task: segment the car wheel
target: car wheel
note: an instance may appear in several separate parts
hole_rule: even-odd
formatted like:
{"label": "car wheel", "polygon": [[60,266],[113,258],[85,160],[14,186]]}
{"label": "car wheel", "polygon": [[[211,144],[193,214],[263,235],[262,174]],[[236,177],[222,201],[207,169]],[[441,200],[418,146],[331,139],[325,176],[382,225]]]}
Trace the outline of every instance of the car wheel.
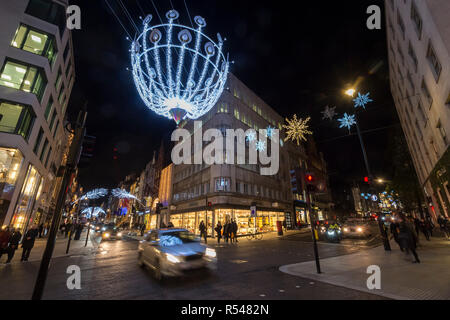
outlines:
{"label": "car wheel", "polygon": [[142,252],[139,252],[138,257],[138,265],[143,268],[145,265],[143,261]]}
{"label": "car wheel", "polygon": [[163,280],[163,276],[161,270],[161,268],[159,260],[158,259],[155,263],[154,270],[154,276],[156,280],[161,281]]}

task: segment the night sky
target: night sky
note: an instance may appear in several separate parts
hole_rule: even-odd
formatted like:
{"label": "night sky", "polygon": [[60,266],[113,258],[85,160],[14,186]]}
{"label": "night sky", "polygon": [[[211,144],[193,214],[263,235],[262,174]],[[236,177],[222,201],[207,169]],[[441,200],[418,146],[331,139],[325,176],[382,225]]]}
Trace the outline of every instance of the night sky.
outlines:
{"label": "night sky", "polygon": [[[207,21],[206,33],[214,37],[217,32],[228,39],[226,49],[235,63],[230,70],[281,115],[291,117],[294,113],[302,117],[311,116],[315,142],[323,153],[328,164],[332,188],[338,189],[356,180],[361,182],[366,173],[357,135],[348,135],[348,129],[339,129],[337,123],[323,120],[321,112],[326,105],[337,106],[338,113],[351,112],[354,106],[350,98],[343,95],[342,90],[355,83],[361,92],[370,92],[373,101],[359,117],[362,131],[371,131],[363,135],[373,175],[388,178],[391,170],[387,145],[391,134],[399,123],[389,89],[388,68],[384,18],[382,30],[367,30],[366,25],[368,5],[377,4],[384,10],[382,0],[312,1],[300,1],[301,6],[294,6],[292,1],[238,1],[186,0],[191,16],[202,15]],[[130,65],[129,51],[130,42],[126,40],[126,33],[103,0],[87,1],[70,1],[80,6],[82,13],[82,30],[73,32],[76,74],[77,78],[69,106],[70,117],[74,116],[86,100],[88,104],[88,134],[98,137],[95,154],[89,167],[80,171],[80,182],[87,190],[99,186],[114,187],[128,174],[140,172],[164,139],[166,145],[175,126],[173,122],[156,115],[141,102],[133,82],[131,73],[125,69]],[[140,28],[139,16],[144,16],[142,10],[158,18],[151,0],[122,0]],[[154,0],[161,17],[173,6],[179,11],[181,23],[190,23],[183,0]],[[117,0],[108,0],[129,33],[134,37],[134,31]],[[116,146],[120,159],[113,160],[113,150]]]}

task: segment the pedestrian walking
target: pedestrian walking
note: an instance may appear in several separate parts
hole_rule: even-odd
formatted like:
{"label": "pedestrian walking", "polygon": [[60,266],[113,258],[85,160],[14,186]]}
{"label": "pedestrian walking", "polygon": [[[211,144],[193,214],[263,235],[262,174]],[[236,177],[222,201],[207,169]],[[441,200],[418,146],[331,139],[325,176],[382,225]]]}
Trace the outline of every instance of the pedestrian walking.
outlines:
{"label": "pedestrian walking", "polygon": [[387,232],[387,229],[382,219],[378,219],[378,223],[380,232],[382,238],[385,251],[391,251],[391,249]]}
{"label": "pedestrian walking", "polygon": [[237,235],[238,227],[236,221],[233,219],[231,223],[232,234],[232,238],[235,243],[239,242],[238,241],[237,239]]}
{"label": "pedestrian walking", "polygon": [[422,218],[420,222],[420,229],[424,235],[427,241],[430,241],[429,227],[426,222],[425,219]]}
{"label": "pedestrian walking", "polygon": [[391,234],[393,237],[395,241],[399,246],[401,251],[403,251],[403,249],[400,245],[400,243],[398,237],[398,223],[397,223],[393,220],[392,219],[390,226],[390,230]]}
{"label": "pedestrian walking", "polygon": [[220,245],[220,241],[222,237],[221,231],[222,233],[222,226],[220,221],[219,221],[216,226],[215,229],[217,236],[218,242]]}
{"label": "pedestrian walking", "polygon": [[39,239],[40,238],[42,238],[43,229],[44,229],[43,223],[41,223],[38,228]]}
{"label": "pedestrian walking", "polygon": [[38,230],[36,226],[37,225],[33,225],[30,230],[27,231],[22,242],[22,246],[23,250],[22,254],[21,261],[28,261],[29,256],[33,247],[34,247],[35,240],[38,235]]}
{"label": "pedestrian walking", "polygon": [[[140,230],[141,236],[144,236],[145,231],[146,227],[146,226],[143,222],[140,227]],[[165,228],[165,226],[163,222],[162,221],[161,227],[164,228]]]}
{"label": "pedestrian walking", "polygon": [[21,232],[17,228],[12,230],[13,231],[10,240],[8,250],[8,258],[6,263],[9,264],[13,258],[21,240],[22,236]]}
{"label": "pedestrian walking", "polygon": [[5,255],[8,251],[7,250],[11,235],[10,229],[11,228],[7,227],[4,229],[0,230],[0,259],[5,252]]}
{"label": "pedestrian walking", "polygon": [[415,230],[417,238],[417,240],[419,240],[419,236],[421,228],[421,224],[420,220],[416,217],[415,219],[414,217],[414,222]]}
{"label": "pedestrian walking", "polygon": [[412,229],[409,225],[404,217],[402,216],[399,220],[399,233],[398,238],[401,246],[405,251],[408,255],[410,250],[411,251],[415,259],[414,263],[420,263],[420,262],[419,258],[416,252],[416,241],[414,233]]}
{"label": "pedestrian walking", "polygon": [[84,224],[78,223],[75,228],[75,235],[74,240],[80,240],[81,234],[83,229],[83,225]]}
{"label": "pedestrian walking", "polygon": [[199,226],[200,234],[200,238],[204,237],[205,243],[207,243],[207,237],[206,226],[203,220],[202,220]]}
{"label": "pedestrian walking", "polygon": [[230,236],[229,232],[230,228],[230,224],[229,222],[225,222],[224,226],[223,227],[223,235],[225,239],[225,242],[228,243]]}
{"label": "pedestrian walking", "polygon": [[437,221],[440,227],[440,229],[444,234],[447,239],[450,238],[450,233],[448,227],[448,222],[447,218],[440,215]]}
{"label": "pedestrian walking", "polygon": [[431,238],[433,236],[434,224],[431,219],[431,218],[428,217],[425,221],[425,226],[428,231],[428,232]]}

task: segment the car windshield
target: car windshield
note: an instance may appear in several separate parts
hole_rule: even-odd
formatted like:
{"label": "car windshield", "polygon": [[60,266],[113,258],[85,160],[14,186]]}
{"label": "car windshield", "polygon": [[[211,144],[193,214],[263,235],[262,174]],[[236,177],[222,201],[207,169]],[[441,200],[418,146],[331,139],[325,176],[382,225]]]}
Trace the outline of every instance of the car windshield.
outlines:
{"label": "car windshield", "polygon": [[161,234],[159,241],[160,246],[167,247],[179,245],[183,244],[188,243],[198,242],[199,241],[198,237],[194,234],[190,232],[186,231],[175,231],[173,232],[166,232]]}

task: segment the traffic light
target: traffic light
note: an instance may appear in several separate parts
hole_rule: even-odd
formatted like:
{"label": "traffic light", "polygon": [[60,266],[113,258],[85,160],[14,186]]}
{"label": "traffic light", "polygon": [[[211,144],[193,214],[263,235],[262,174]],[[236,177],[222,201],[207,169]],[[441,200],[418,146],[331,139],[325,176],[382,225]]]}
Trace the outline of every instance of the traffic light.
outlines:
{"label": "traffic light", "polygon": [[96,137],[87,135],[84,135],[82,142],[80,157],[78,164],[79,169],[80,168],[87,167],[89,164],[93,156],[96,142]]}
{"label": "traffic light", "polygon": [[312,192],[313,192],[317,191],[317,187],[315,183],[315,179],[316,180],[314,175],[310,173],[306,173],[305,176],[306,183],[306,187],[307,191]]}
{"label": "traffic light", "polygon": [[365,176],[367,177],[364,177],[364,182],[369,183],[369,177]]}

